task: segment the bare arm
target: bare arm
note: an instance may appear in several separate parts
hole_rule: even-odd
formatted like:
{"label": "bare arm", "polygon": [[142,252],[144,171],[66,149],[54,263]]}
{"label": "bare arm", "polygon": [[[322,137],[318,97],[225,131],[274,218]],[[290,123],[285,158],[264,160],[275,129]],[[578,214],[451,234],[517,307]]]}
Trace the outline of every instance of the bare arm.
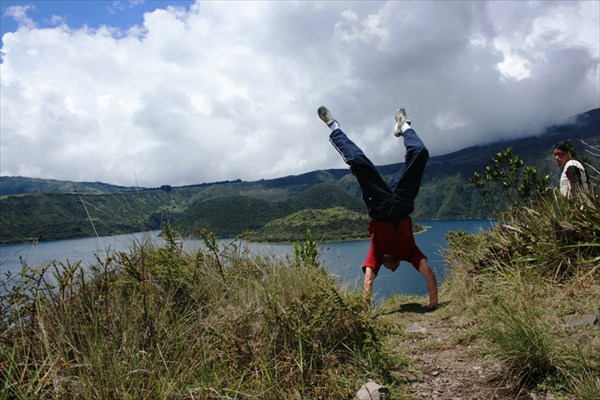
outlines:
{"label": "bare arm", "polygon": [[370,268],[365,268],[365,274],[364,279],[363,288],[366,294],[370,294],[372,291],[374,281],[376,277],[376,275],[374,271]]}
{"label": "bare arm", "polygon": [[438,304],[437,281],[435,275],[431,269],[428,262],[426,258],[423,258],[420,262],[418,270],[426,279],[429,295],[429,304],[427,308],[433,309],[437,308]]}

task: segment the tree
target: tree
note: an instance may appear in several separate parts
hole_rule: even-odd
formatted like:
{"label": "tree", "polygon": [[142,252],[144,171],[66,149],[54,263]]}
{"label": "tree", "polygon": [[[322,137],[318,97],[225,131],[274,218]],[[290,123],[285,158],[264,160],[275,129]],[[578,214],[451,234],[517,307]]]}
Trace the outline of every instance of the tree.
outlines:
{"label": "tree", "polygon": [[510,147],[505,150],[497,154],[490,159],[490,163],[485,169],[483,174],[476,172],[470,177],[470,182],[474,184],[480,195],[489,207],[497,214],[506,206],[522,204],[527,204],[536,199],[540,195],[548,191],[548,175],[540,177],[535,168],[528,166],[524,167],[524,162]]}

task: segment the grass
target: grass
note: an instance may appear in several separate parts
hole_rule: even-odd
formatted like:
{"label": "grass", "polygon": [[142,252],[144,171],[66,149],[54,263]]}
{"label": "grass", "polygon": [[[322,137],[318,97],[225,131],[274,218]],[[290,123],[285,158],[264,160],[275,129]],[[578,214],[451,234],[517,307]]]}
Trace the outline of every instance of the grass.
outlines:
{"label": "grass", "polygon": [[[19,276],[5,280],[0,297],[0,399],[60,398],[183,399],[350,399],[367,379],[373,379],[407,396],[402,386],[411,376],[398,376],[399,366],[411,366],[411,359],[390,355],[389,346],[402,347],[402,330],[379,317],[386,308],[370,307],[363,294],[338,287],[320,264],[315,242],[309,235],[288,257],[252,256],[239,240],[220,246],[213,235],[202,231],[205,247],[188,254],[175,234],[166,228],[164,246],[141,241],[129,252],[115,253],[85,269],[78,263],[25,267]],[[444,307],[437,312],[441,318],[456,317],[462,335],[455,340],[482,343],[482,355],[501,362],[504,384],[513,386],[515,397],[524,390],[551,393],[566,399],[597,399],[600,392],[600,335],[596,325],[566,326],[567,322],[588,314],[600,315],[600,209],[597,198],[584,197],[568,200],[553,193],[526,207],[513,208],[499,216],[495,228],[475,235],[451,232],[446,257],[451,272],[440,291]]]}
{"label": "grass", "polygon": [[[299,247],[294,258],[252,257],[236,241],[220,248],[211,235],[205,235],[206,248],[187,255],[170,232],[165,246],[156,247],[151,243],[138,243],[130,253],[119,253],[85,270],[78,265],[55,265],[25,270],[13,287],[3,291],[0,345],[0,398],[27,398],[215,399],[350,398],[368,378],[384,380],[390,361],[383,349],[376,321],[362,294],[340,289],[320,266],[310,243]],[[53,282],[43,270],[54,271]]]}
{"label": "grass", "polygon": [[485,342],[485,355],[493,357],[502,363],[507,381],[511,382],[516,393],[524,388],[533,388],[579,399],[597,398],[600,393],[600,335],[594,326],[567,327],[565,323],[587,314],[600,315],[600,208],[595,197],[583,195],[571,201],[553,193],[538,200],[536,204],[529,207],[515,207],[499,216],[497,225],[489,231],[474,235],[457,232],[449,235],[450,245],[447,251],[447,258],[452,271],[443,289],[443,296],[453,299],[450,308],[444,312],[460,315],[476,336]]}

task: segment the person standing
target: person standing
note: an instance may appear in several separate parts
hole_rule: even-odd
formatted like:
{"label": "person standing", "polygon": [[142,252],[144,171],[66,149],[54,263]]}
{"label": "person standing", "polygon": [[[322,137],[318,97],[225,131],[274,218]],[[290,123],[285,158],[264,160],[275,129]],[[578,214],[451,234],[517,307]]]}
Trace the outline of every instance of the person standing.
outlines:
{"label": "person standing", "polygon": [[553,154],[558,166],[562,168],[559,184],[560,191],[563,196],[570,197],[576,191],[589,191],[589,178],[586,170],[582,163],[576,157],[574,146],[568,141],[561,141],[553,146]]}
{"label": "person standing", "polygon": [[406,151],[405,162],[389,184],[385,182],[377,169],[358,146],[348,138],[330,112],[326,107],[322,106],[318,108],[318,116],[331,129],[330,142],[340,154],[358,181],[367,210],[371,219],[368,225],[370,236],[370,248],[362,267],[364,274],[363,290],[371,296],[373,284],[382,265],[392,271],[397,269],[401,261],[408,261],[425,278],[429,294],[429,303],[427,307],[433,309],[438,307],[437,280],[425,256],[416,244],[412,230],[413,226],[410,215],[414,210],[414,201],[419,191],[423,172],[429,157],[427,149],[411,125],[411,121],[403,108],[398,109],[395,115],[396,122],[394,132],[395,137],[402,137]]}

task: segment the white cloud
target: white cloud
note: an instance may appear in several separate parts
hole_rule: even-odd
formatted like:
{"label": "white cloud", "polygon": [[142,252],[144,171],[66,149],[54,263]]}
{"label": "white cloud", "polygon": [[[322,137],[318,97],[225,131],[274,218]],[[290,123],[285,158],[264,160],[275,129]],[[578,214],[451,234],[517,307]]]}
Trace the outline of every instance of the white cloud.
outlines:
{"label": "white cloud", "polygon": [[3,16],[9,17],[13,19],[22,26],[29,29],[35,29],[36,25],[33,19],[28,16],[29,11],[35,10],[34,6],[30,4],[26,4],[28,5],[18,6],[16,5],[8,7]]}
{"label": "white cloud", "polygon": [[[38,29],[28,7],[11,8],[5,13],[20,23],[21,29],[3,36],[0,82],[1,174],[157,186],[164,184],[178,185],[233,179],[255,180],[302,173],[317,169],[345,167],[327,140],[328,130],[316,116],[316,108],[324,103],[378,165],[400,161],[401,144],[391,136],[394,110],[405,105],[432,154],[441,154],[475,144],[534,133],[573,114],[599,107],[599,23],[598,2],[242,2],[199,2],[187,9],[171,7],[146,13],[142,26],[72,29],[61,20],[55,28]],[[129,3],[117,2],[113,6],[125,7]]]}

